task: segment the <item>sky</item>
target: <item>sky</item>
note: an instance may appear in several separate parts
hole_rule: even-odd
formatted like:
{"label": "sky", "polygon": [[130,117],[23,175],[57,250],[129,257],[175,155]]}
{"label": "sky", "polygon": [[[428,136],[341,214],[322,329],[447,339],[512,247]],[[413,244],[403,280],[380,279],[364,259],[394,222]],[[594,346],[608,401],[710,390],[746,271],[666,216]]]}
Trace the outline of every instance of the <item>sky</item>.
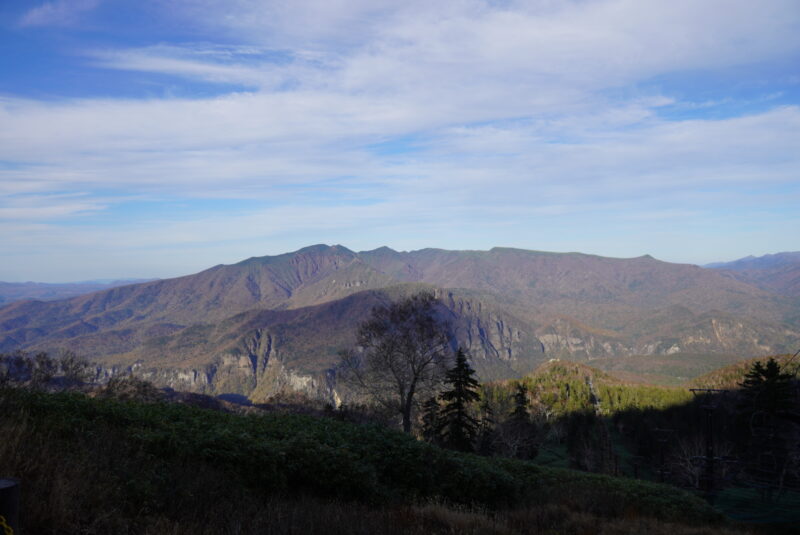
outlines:
{"label": "sky", "polygon": [[340,244],[358,252],[385,245],[397,249],[488,249],[495,246],[631,257],[649,254],[662,260],[697,264],[800,249],[800,4],[795,0],[465,0],[461,1],[307,0],[0,0],[0,280],[56,282],[109,278],[178,276],[250,257],[284,253],[317,243]]}

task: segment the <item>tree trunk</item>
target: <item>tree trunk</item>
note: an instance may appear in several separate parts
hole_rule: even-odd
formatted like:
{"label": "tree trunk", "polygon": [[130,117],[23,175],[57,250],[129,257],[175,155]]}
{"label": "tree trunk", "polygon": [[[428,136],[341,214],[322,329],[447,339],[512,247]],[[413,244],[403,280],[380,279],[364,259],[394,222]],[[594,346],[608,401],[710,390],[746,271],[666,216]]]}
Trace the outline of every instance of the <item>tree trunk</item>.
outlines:
{"label": "tree trunk", "polygon": [[402,407],[403,431],[407,433],[411,433],[412,421],[411,417],[413,406],[413,398],[416,388],[416,377],[412,382],[408,392],[405,397],[405,400]]}
{"label": "tree trunk", "polygon": [[411,433],[411,420],[410,407],[403,409],[402,416],[402,421],[403,431],[407,433]]}

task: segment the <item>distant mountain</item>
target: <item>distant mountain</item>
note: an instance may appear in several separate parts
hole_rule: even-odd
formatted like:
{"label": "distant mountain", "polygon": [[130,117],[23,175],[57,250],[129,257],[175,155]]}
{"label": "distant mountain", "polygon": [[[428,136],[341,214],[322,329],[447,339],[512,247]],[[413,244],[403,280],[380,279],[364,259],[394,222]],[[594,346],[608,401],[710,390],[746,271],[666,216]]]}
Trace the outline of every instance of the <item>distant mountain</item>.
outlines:
{"label": "distant mountain", "polygon": [[735,271],[773,269],[793,265],[800,264],[800,251],[795,252],[783,252],[756,257],[751,255],[740,259],[728,262],[719,262],[708,264],[704,267],[710,268],[723,269]]}
{"label": "distant mountain", "polygon": [[800,343],[800,301],[731,277],[727,272],[659,261],[649,257],[620,259],[573,253],[552,253],[503,248],[486,251],[452,251],[433,249],[405,252],[384,248],[356,253],[342,246],[316,245],[278,256],[256,257],[231,265],[219,265],[194,275],[125,286],[53,302],[23,301],[0,308],[0,351],[71,349],[106,364],[108,374],[129,368],[163,386],[212,393],[239,393],[261,400],[281,390],[292,389],[322,396],[334,396],[336,352],[353,343],[355,329],[375,305],[422,290],[434,291],[442,302],[440,315],[450,323],[453,343],[468,349],[482,379],[518,378],[549,358],[612,359],[636,355],[716,354],[754,356],[786,352]]}
{"label": "distant mountain", "polygon": [[15,301],[30,299],[47,301],[67,298],[124,285],[146,282],[153,279],[135,279],[117,280],[109,279],[105,280],[86,281],[70,283],[47,283],[31,282],[13,283],[0,281],[0,307]]}
{"label": "distant mountain", "polygon": [[710,264],[705,267],[723,271],[733,278],[782,295],[800,297],[800,252],[784,252],[758,257],[749,256],[732,262]]}

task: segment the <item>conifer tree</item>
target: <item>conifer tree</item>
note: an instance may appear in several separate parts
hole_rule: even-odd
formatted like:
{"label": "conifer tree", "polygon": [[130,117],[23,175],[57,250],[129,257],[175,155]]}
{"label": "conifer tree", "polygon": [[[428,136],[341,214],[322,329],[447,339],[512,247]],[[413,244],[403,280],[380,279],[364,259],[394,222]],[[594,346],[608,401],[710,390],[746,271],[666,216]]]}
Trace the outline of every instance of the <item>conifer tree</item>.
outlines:
{"label": "conifer tree", "polygon": [[771,415],[782,413],[791,407],[792,383],[793,376],[782,371],[778,362],[773,358],[769,358],[765,365],[757,360],[746,374],[741,386],[746,405],[752,410],[759,410]]}
{"label": "conifer tree", "polygon": [[800,474],[800,459],[793,453],[796,449],[797,437],[800,433],[800,411],[797,406],[794,389],[796,385],[793,375],[782,371],[780,364],[774,358],[769,358],[765,364],[757,360],[746,374],[741,386],[738,417],[738,441],[744,458],[752,460],[745,468],[754,480],[772,487],[780,487],[788,474]]}
{"label": "conifer tree", "polygon": [[511,418],[516,421],[528,421],[529,417],[528,406],[529,406],[528,397],[528,391],[527,387],[523,382],[519,382],[516,387],[516,391],[514,395],[514,409],[511,414]]}
{"label": "conifer tree", "polygon": [[498,439],[501,453],[508,456],[524,459],[532,459],[538,454],[537,427],[531,420],[529,412],[528,387],[524,382],[517,382],[516,391],[513,397],[514,407],[507,421],[498,427]]}
{"label": "conifer tree", "polygon": [[437,444],[441,443],[441,434],[440,411],[439,402],[435,396],[428,399],[423,405],[423,409],[422,424],[423,422],[422,435],[423,439],[428,443]]}
{"label": "conifer tree", "polygon": [[469,414],[469,405],[481,399],[478,393],[480,385],[474,376],[475,372],[470,366],[463,350],[459,348],[457,353],[454,367],[447,372],[445,382],[450,387],[439,396],[446,403],[441,412],[442,441],[445,447],[460,451],[473,451],[473,443],[478,431],[478,420]]}
{"label": "conifer tree", "polygon": [[475,449],[478,454],[487,456],[494,454],[494,444],[496,437],[495,429],[494,412],[484,390],[482,400],[479,408],[480,416],[476,441],[476,445]]}

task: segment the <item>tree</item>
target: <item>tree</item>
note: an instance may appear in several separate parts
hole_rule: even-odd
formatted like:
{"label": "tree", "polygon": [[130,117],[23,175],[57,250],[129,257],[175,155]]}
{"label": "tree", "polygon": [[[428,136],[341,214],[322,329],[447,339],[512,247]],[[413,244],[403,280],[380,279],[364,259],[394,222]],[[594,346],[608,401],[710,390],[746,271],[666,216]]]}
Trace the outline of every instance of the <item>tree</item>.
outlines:
{"label": "tree", "polygon": [[800,477],[800,457],[797,453],[800,440],[800,417],[795,390],[797,385],[793,375],[782,371],[779,363],[770,357],[765,364],[757,360],[746,374],[741,386],[738,414],[738,442],[746,461],[746,470],[751,478],[770,492],[781,488],[790,474],[794,477]]}
{"label": "tree", "polygon": [[356,335],[356,349],[340,352],[339,372],[344,381],[376,402],[401,414],[403,431],[410,433],[417,396],[434,395],[446,371],[448,360],[448,325],[438,317],[437,310],[438,301],[431,293],[421,293],[400,301],[372,309],[371,315],[359,328]]}
{"label": "tree", "polygon": [[101,397],[118,399],[124,401],[133,401],[145,403],[157,402],[164,399],[164,392],[156,387],[151,383],[143,379],[131,375],[113,376],[97,394]]}
{"label": "tree", "polygon": [[82,385],[91,379],[94,371],[91,367],[90,363],[77,355],[71,351],[64,351],[59,360],[59,365],[64,377],[64,386],[69,387]]}
{"label": "tree", "polygon": [[522,381],[516,384],[516,391],[513,397],[514,401],[514,408],[511,414],[511,419],[518,421],[528,421],[530,416],[528,410],[529,405],[528,396],[528,388]]}
{"label": "tree", "polygon": [[479,409],[480,417],[477,434],[476,443],[476,451],[478,454],[488,456],[493,454],[495,449],[496,434],[495,429],[494,412],[484,389],[482,400]]}
{"label": "tree", "polygon": [[426,442],[438,445],[441,441],[440,407],[436,396],[432,396],[423,404],[422,411],[423,411],[422,422],[423,426],[422,431],[422,437]]}
{"label": "tree", "polygon": [[792,407],[792,375],[781,371],[779,363],[773,358],[769,358],[765,365],[757,360],[746,374],[741,384],[744,401],[743,405],[753,411],[762,411],[770,416],[774,416],[784,412]]}
{"label": "tree", "polygon": [[501,425],[497,427],[497,439],[499,450],[503,455],[523,459],[534,459],[538,453],[537,426],[531,420],[529,412],[528,388],[524,382],[517,382],[516,391],[513,397],[514,407],[508,419]]}
{"label": "tree", "polygon": [[445,383],[449,385],[449,389],[443,392],[440,397],[446,403],[441,412],[442,438],[444,447],[466,452],[473,451],[473,442],[478,432],[478,420],[469,413],[469,406],[480,399],[478,392],[480,385],[474,376],[475,372],[470,366],[463,350],[458,348],[454,367],[446,373]]}
{"label": "tree", "polygon": [[45,352],[40,352],[36,354],[31,362],[31,374],[29,384],[32,388],[39,389],[46,388],[55,375],[58,367],[56,362]]}

